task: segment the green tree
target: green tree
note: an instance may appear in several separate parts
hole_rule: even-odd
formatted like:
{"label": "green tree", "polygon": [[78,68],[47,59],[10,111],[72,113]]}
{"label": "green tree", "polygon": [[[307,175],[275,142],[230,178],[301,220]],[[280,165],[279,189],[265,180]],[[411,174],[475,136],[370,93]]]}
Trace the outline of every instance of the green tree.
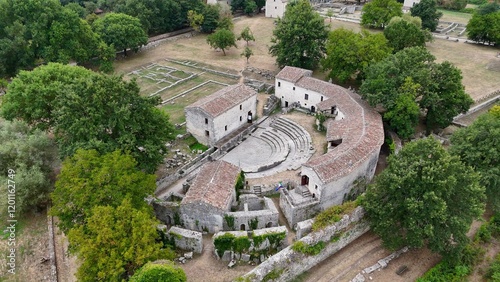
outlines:
{"label": "green tree", "polygon": [[219,14],[219,6],[217,5],[205,5],[202,14],[204,19],[202,24],[201,25],[201,31],[205,33],[211,33],[215,31],[217,29],[220,17]]}
{"label": "green tree", "polygon": [[438,3],[439,6],[445,9],[454,10],[459,11],[465,8],[467,4],[467,0],[439,0]]}
{"label": "green tree", "polygon": [[203,14],[199,14],[195,12],[197,11],[190,10],[189,12],[188,10],[188,20],[190,25],[195,31],[199,32],[201,29],[201,25],[202,25],[204,21],[204,17]]}
{"label": "green tree", "polygon": [[379,61],[391,54],[391,50],[388,46],[387,40],[381,33],[373,34],[365,30],[359,33],[355,33],[350,30],[340,28],[330,32],[326,47],[326,57],[321,61],[322,69],[329,71],[328,78],[337,79],[342,82],[351,79],[362,79],[364,76],[364,70],[368,65]]}
{"label": "green tree", "polygon": [[391,128],[403,139],[408,139],[414,134],[416,125],[418,124],[420,111],[418,103],[415,101],[420,85],[413,82],[411,77],[407,77],[404,83],[399,90],[400,95],[396,99],[395,103],[384,113],[383,118],[389,123]]}
{"label": "green tree", "polygon": [[255,41],[255,36],[254,38],[253,33],[247,25],[241,32],[237,40],[243,40],[246,42],[246,46],[248,46],[249,41]]}
{"label": "green tree", "polygon": [[143,45],[147,44],[148,39],[147,35],[138,19],[128,15],[119,13],[109,13],[93,22],[93,27],[96,33],[103,39],[106,44],[114,46],[118,50],[123,50],[125,56],[128,48],[136,51]]}
{"label": "green tree", "polygon": [[329,19],[330,23],[334,14],[333,11],[333,9],[329,8],[326,13],[326,15]]}
{"label": "green tree", "polygon": [[130,278],[129,282],[153,282],[157,281],[168,282],[186,282],[187,280],[186,276],[182,268],[179,267],[168,261],[159,261],[155,262],[148,262],[143,266]]}
{"label": "green tree", "polygon": [[383,32],[388,41],[388,45],[392,48],[394,53],[408,47],[414,47],[418,46],[425,47],[425,42],[432,39],[432,35],[428,33],[428,31],[420,29],[420,27],[401,17],[393,17],[385,28]]}
{"label": "green tree", "polygon": [[253,55],[253,51],[247,46],[246,46],[242,54],[240,55],[243,56],[246,58],[248,64],[248,62],[249,58]]}
{"label": "green tree", "polygon": [[261,13],[260,12],[263,7],[265,7],[266,1],[264,0],[255,0],[255,2],[257,6],[257,13]]}
{"label": "green tree", "polygon": [[[494,110],[486,114],[482,115],[471,125],[465,128],[459,130],[454,133],[451,139],[451,145],[450,152],[460,157],[464,163],[473,167],[481,176],[481,184],[486,187],[486,194],[490,205],[496,213],[500,213],[500,146],[498,146],[498,140],[500,140],[500,114],[495,115]],[[500,106],[496,106],[499,113],[500,113]]]}
{"label": "green tree", "polygon": [[299,67],[309,69],[315,69],[318,65],[323,57],[326,50],[325,46],[328,35],[328,29],[322,17],[314,11],[309,2],[310,1],[300,0],[295,3],[289,3],[282,19],[278,19],[276,27],[273,32],[273,36],[271,40],[272,45],[269,50],[270,54],[275,57],[279,67],[290,66]]}
{"label": "green tree", "polygon": [[452,156],[432,137],[408,143],[398,154],[389,156],[388,167],[378,176],[367,191],[363,205],[366,210],[373,231],[382,238],[384,245],[391,249],[395,249],[405,246],[416,248],[427,246],[431,251],[452,257],[464,248],[468,242],[467,233],[473,220],[482,214],[484,207],[484,188],[479,183],[479,175],[470,167],[463,164],[458,157]]}
{"label": "green tree", "polygon": [[131,206],[139,209],[147,206],[144,198],[155,191],[155,175],[145,173],[136,169],[136,161],[129,155],[123,154],[117,151],[103,155],[94,150],[78,150],[72,157],[68,157],[64,162],[52,195],[53,204],[50,213],[59,218],[59,226],[65,233],[72,228],[84,225],[92,214],[92,208],[98,205],[116,207],[120,205],[125,198],[129,198]]}
{"label": "green tree", "polygon": [[136,209],[129,199],[123,199],[117,207],[107,206],[94,206],[85,226],[79,226],[70,230],[68,235],[71,251],[76,254],[82,262],[76,274],[78,281],[123,281],[143,265],[148,262],[163,258],[173,258],[174,253],[167,249],[162,249],[162,243],[158,243],[159,235],[156,229],[158,222],[147,210]]}
{"label": "green tree", "polygon": [[252,0],[246,0],[245,2],[245,6],[244,10],[245,14],[249,15],[253,15],[253,14],[257,8],[257,4]]}
{"label": "green tree", "polygon": [[438,26],[439,18],[441,18],[442,14],[441,12],[437,11],[437,5],[436,0],[422,0],[410,8],[411,15],[416,17],[420,17],[422,21],[422,28],[430,30],[432,32],[434,32]]}
{"label": "green tree", "polygon": [[233,13],[234,13],[239,10],[243,10],[245,7],[245,1],[247,0],[233,0],[235,1],[231,1],[231,9]]}
{"label": "green tree", "polygon": [[365,4],[362,9],[363,13],[361,19],[361,23],[363,26],[375,28],[384,28],[389,22],[392,17],[397,16],[402,17],[402,5],[404,4],[399,3],[395,0],[375,0]]}
{"label": "green tree", "polygon": [[492,44],[496,45],[500,44],[500,11],[492,13],[484,14],[477,13],[472,16],[468,23],[466,27],[467,33],[467,37],[472,40],[482,43]]}
{"label": "green tree", "polygon": [[15,76],[19,69],[23,69],[33,67],[35,60],[35,56],[34,51],[30,47],[29,40],[25,38],[26,30],[26,26],[19,21],[15,21],[11,26],[5,26],[4,30],[5,32],[4,37],[0,37],[0,76],[7,77]]}
{"label": "green tree", "polygon": [[49,194],[53,189],[55,174],[53,170],[58,164],[58,159],[56,146],[52,140],[43,132],[39,130],[31,130],[26,124],[20,121],[8,122],[10,121],[0,121],[0,179],[3,183],[7,183],[8,170],[13,168],[16,176],[14,180],[16,189],[16,211],[23,213],[41,207],[45,207],[49,200]]}
{"label": "green tree", "polygon": [[443,128],[450,124],[453,118],[460,113],[467,111],[473,101],[465,92],[461,82],[462,78],[460,70],[448,62],[434,63],[435,58],[427,49],[420,47],[410,47],[390,56],[375,64],[370,65],[366,70],[366,78],[360,88],[361,96],[374,106],[380,104],[386,109],[393,108],[400,93],[400,89],[408,77],[412,78],[413,82],[420,85],[416,98],[422,111],[427,112],[426,119],[427,128],[429,131],[438,127]]}
{"label": "green tree", "polygon": [[106,76],[78,67],[51,63],[37,68],[31,72],[23,71],[15,78],[9,86],[7,94],[3,96],[1,115],[8,120],[20,119],[37,128],[54,132],[59,151],[62,157],[72,155],[78,148],[95,149],[102,153],[111,152],[118,150],[129,152],[138,162],[139,167],[153,173],[162,161],[167,149],[164,144],[172,138],[173,126],[169,123],[168,118],[161,110],[155,107],[159,101],[155,99],[140,97],[139,88],[135,81],[127,82],[118,76]]}
{"label": "green tree", "polygon": [[84,7],[74,2],[72,3],[71,3],[64,5],[64,7],[70,10],[71,10],[77,14],[80,18],[84,19],[88,14]]}
{"label": "green tree", "polygon": [[207,42],[211,47],[215,49],[220,48],[223,52],[224,56],[226,55],[225,50],[232,46],[237,48],[235,35],[232,31],[225,29],[218,29],[212,34],[207,37]]}

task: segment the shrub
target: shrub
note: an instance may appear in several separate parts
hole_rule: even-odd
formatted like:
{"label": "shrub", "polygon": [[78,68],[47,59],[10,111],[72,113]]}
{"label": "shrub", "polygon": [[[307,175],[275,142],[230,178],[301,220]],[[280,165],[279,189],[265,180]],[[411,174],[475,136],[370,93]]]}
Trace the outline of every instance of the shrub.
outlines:
{"label": "shrub", "polygon": [[230,233],[226,233],[214,239],[214,245],[220,258],[221,257],[222,257],[225,251],[233,249],[232,248],[232,246],[234,241],[236,237]]}
{"label": "shrub", "polygon": [[320,253],[325,247],[326,246],[325,242],[321,241],[313,245],[309,245],[305,243],[302,241],[296,241],[292,246],[292,250],[308,255],[316,255]]}
{"label": "shrub", "polygon": [[246,237],[236,237],[233,241],[233,248],[235,252],[240,253],[241,253],[249,249],[251,245],[251,242],[249,238],[245,236]]}
{"label": "shrub", "polygon": [[314,222],[312,226],[312,230],[315,231],[322,229],[339,221],[342,217],[342,215],[350,213],[358,206],[356,200],[351,202],[347,202],[341,205],[331,207],[320,213],[315,217]]}

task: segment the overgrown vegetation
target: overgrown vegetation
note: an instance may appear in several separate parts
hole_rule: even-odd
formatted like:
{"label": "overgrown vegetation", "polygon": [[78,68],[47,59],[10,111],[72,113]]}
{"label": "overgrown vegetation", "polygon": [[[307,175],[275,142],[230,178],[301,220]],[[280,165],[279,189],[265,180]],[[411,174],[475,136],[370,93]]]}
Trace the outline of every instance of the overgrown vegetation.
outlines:
{"label": "overgrown vegetation", "polygon": [[254,219],[250,219],[248,223],[250,228],[253,230],[257,229],[258,227],[258,219],[256,216]]}
{"label": "overgrown vegetation", "polygon": [[224,215],[224,218],[228,227],[232,230],[234,230],[234,220],[235,220],[233,216],[229,215],[225,214],[227,215]]}
{"label": "overgrown vegetation", "polygon": [[251,244],[251,242],[249,238],[245,236],[243,237],[236,237],[233,241],[233,248],[234,252],[238,253],[242,253],[246,251],[250,248]]}
{"label": "overgrown vegetation", "polygon": [[276,269],[276,268],[264,276],[262,282],[264,282],[271,281],[280,277],[284,270],[285,269]]}
{"label": "overgrown vegetation", "polygon": [[341,205],[331,207],[324,211],[320,213],[315,217],[314,222],[312,226],[312,230],[315,231],[322,229],[339,221],[345,213],[346,214],[351,213],[358,205],[358,201],[350,201],[352,202],[347,202]]}
{"label": "overgrown vegetation", "polygon": [[266,253],[270,253],[277,249],[281,243],[286,237],[286,233],[285,232],[281,232],[279,233],[268,233],[258,236],[253,236],[253,240],[255,248],[258,248],[264,241],[268,240],[270,245],[269,247],[269,251]]}
{"label": "overgrown vegetation", "polygon": [[235,186],[236,195],[236,199],[239,200],[240,190],[244,189],[245,185],[245,175],[243,171],[240,171],[240,172],[237,178]]}
{"label": "overgrown vegetation", "polygon": [[222,257],[225,251],[231,250],[233,245],[233,241],[234,241],[236,237],[230,233],[226,233],[214,239],[214,245],[219,257]]}
{"label": "overgrown vegetation", "polygon": [[318,254],[325,248],[326,244],[324,241],[319,241],[318,243],[311,245],[306,244],[302,241],[296,241],[292,246],[292,250],[308,255],[313,256],[311,255],[316,255]]}

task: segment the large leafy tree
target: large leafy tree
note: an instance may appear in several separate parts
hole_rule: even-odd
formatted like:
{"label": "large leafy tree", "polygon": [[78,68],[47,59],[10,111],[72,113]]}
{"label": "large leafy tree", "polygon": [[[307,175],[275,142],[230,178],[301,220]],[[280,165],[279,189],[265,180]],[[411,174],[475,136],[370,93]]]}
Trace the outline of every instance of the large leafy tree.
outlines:
{"label": "large leafy tree", "polygon": [[237,47],[235,34],[231,31],[226,29],[218,29],[212,34],[207,37],[207,42],[211,47],[215,49],[220,48],[223,52],[224,56],[226,55],[225,50],[231,47]]}
{"label": "large leafy tree", "polygon": [[219,10],[220,10],[220,6],[216,5],[205,5],[202,12],[203,20],[202,24],[201,25],[201,31],[205,33],[211,33],[215,31],[218,27],[218,24],[220,19],[220,15]]}
{"label": "large leafy tree", "polygon": [[427,30],[422,30],[419,24],[415,24],[408,20],[404,17],[393,17],[385,28],[383,32],[388,41],[388,45],[392,48],[394,53],[408,47],[414,47],[418,46],[425,47],[425,42],[431,40],[432,36]]}
{"label": "large leafy tree", "polygon": [[16,210],[20,212],[25,212],[38,207],[45,207],[49,200],[49,195],[53,188],[55,174],[53,170],[59,163],[58,159],[56,146],[46,133],[39,130],[31,130],[28,125],[20,121],[8,122],[10,121],[0,121],[0,178],[3,183],[7,184],[8,171],[11,169],[15,171],[16,201]]}
{"label": "large leafy tree", "polygon": [[410,47],[390,56],[379,62],[368,67],[366,73],[366,78],[360,88],[361,95],[372,105],[380,104],[386,109],[393,108],[400,94],[400,89],[409,76],[415,84],[419,84],[416,100],[419,104],[420,109],[427,113],[426,122],[428,130],[432,130],[436,128],[443,128],[449,125],[455,116],[468,110],[473,101],[465,92],[461,82],[462,78],[460,70],[448,62],[434,63],[435,58],[429,51],[421,47]]}
{"label": "large leafy tree", "polygon": [[96,20],[93,24],[93,28],[98,35],[103,39],[106,44],[114,46],[116,50],[123,50],[125,55],[128,48],[137,51],[141,46],[146,44],[148,40],[147,35],[139,19],[122,13],[109,13],[104,16]]}
{"label": "large leafy tree", "polygon": [[374,0],[364,5],[362,10],[363,12],[361,20],[361,23],[363,26],[375,28],[384,28],[389,22],[391,18],[397,16],[402,17],[402,5],[404,4],[399,3],[395,0]]}
{"label": "large leafy tree", "polygon": [[486,195],[491,206],[496,213],[500,213],[500,146],[497,144],[500,139],[500,106],[496,106],[497,115],[494,109],[488,113],[481,116],[471,125],[465,128],[459,130],[454,133],[451,139],[451,153],[460,156],[463,162],[471,166],[481,174],[481,184],[486,187]]}
{"label": "large leafy tree", "polygon": [[139,88],[135,81],[127,82],[120,77],[102,75],[83,68],[52,63],[38,68],[30,72],[23,71],[12,81],[3,100],[1,111],[2,116],[9,120],[20,119],[39,129],[53,131],[62,157],[72,155],[78,148],[95,149],[102,153],[111,152],[117,150],[127,151],[138,161],[139,167],[149,172],[154,172],[166,153],[165,142],[172,138],[173,128],[165,114],[155,107],[159,100],[141,97],[139,93]]}
{"label": "large leafy tree", "polygon": [[395,249],[405,246],[416,248],[427,246],[431,251],[451,256],[465,247],[468,242],[467,233],[473,220],[483,212],[484,188],[479,183],[479,175],[470,167],[463,164],[457,156],[451,156],[433,137],[408,143],[398,154],[388,158],[388,168],[381,173],[367,191],[364,204],[373,231],[381,237],[385,246]]}
{"label": "large leafy tree", "polygon": [[479,13],[475,13],[469,21],[466,28],[467,30],[467,35],[469,39],[482,43],[485,43],[497,45],[500,44],[500,11],[489,13],[483,14]]}
{"label": "large leafy tree", "polygon": [[410,8],[411,14],[413,16],[420,17],[422,21],[422,28],[427,29],[431,31],[435,31],[438,25],[439,19],[443,14],[437,10],[437,4],[435,0],[422,0]]}
{"label": "large leafy tree", "polygon": [[326,57],[321,61],[321,65],[324,70],[330,70],[328,77],[340,80],[342,82],[351,79],[360,79],[364,77],[364,70],[368,65],[379,61],[391,54],[391,50],[387,43],[387,40],[381,33],[373,34],[365,30],[359,33],[355,33],[350,30],[341,28],[330,32],[326,47]]}
{"label": "large leafy tree", "polygon": [[187,280],[186,276],[182,268],[175,265],[169,261],[159,261],[155,262],[149,262],[143,266],[130,278],[130,282],[150,282],[154,281],[171,282],[186,282]]}
{"label": "large leafy tree", "polygon": [[64,232],[76,226],[85,225],[92,214],[92,208],[99,205],[116,207],[120,205],[124,199],[128,197],[133,208],[142,208],[146,206],[145,197],[155,191],[155,176],[137,170],[135,160],[129,155],[123,154],[117,151],[103,155],[94,150],[78,150],[75,155],[66,159],[57,180],[54,192],[52,194],[53,205],[51,209],[51,214],[59,217],[59,225]]}
{"label": "large leafy tree", "polygon": [[310,1],[300,0],[295,3],[289,3],[282,19],[278,19],[277,25],[273,32],[273,36],[271,40],[272,45],[269,50],[271,54],[275,57],[279,67],[292,66],[310,69],[315,69],[323,57],[326,50],[325,46],[328,35],[328,29],[324,22],[323,18],[313,10],[309,2]]}
{"label": "large leafy tree", "polygon": [[82,262],[76,274],[78,281],[124,281],[145,263],[163,258],[173,258],[173,253],[168,249],[162,249],[162,243],[158,243],[159,235],[156,229],[158,222],[149,211],[135,208],[129,199],[123,199],[117,207],[107,206],[98,206],[94,207],[86,225],[77,227],[69,231],[68,236],[72,252],[76,253]]}

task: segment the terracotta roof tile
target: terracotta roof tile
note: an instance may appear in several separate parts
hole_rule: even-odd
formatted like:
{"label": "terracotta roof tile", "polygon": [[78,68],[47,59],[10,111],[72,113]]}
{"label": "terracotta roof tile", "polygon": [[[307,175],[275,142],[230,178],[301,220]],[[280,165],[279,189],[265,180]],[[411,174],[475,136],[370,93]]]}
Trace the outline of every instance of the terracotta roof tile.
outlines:
{"label": "terracotta roof tile", "polygon": [[331,119],[326,123],[327,131],[327,141],[342,139],[342,143],[327,153],[313,158],[303,165],[312,168],[324,183],[328,183],[344,176],[350,173],[375,152],[379,151],[384,139],[384,134],[382,120],[379,114],[373,109],[358,95],[342,87],[306,75],[298,77],[301,73],[306,74],[308,71],[290,67],[286,67],[275,77],[294,82],[296,86],[325,95],[325,100],[317,105],[318,110],[327,110],[334,106],[344,115],[344,120],[335,120]]}
{"label": "terracotta roof tile", "polygon": [[181,205],[189,204],[197,202],[202,202],[223,210],[231,203],[237,177],[241,170],[236,166],[225,161],[219,160],[220,161],[210,162],[203,165],[186,194],[181,203]]}
{"label": "terracotta roof tile", "polygon": [[276,76],[276,78],[294,83],[296,82],[303,77],[311,76],[312,75],[312,71],[300,68],[288,66],[285,66]]}
{"label": "terracotta roof tile", "polygon": [[205,97],[186,107],[187,108],[198,108],[205,112],[212,117],[216,117],[239,104],[251,97],[258,94],[257,92],[251,88],[243,84],[238,84],[234,85],[228,86],[210,95]]}

